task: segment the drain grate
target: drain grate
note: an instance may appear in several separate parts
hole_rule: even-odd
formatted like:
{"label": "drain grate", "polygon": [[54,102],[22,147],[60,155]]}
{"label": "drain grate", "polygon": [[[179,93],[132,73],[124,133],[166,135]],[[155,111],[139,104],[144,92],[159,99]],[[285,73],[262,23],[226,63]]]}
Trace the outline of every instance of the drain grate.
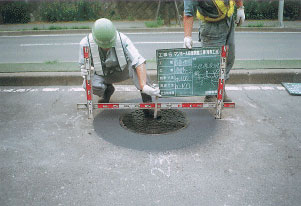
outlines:
{"label": "drain grate", "polygon": [[160,110],[158,113],[158,118],[156,119],[149,117],[145,117],[144,112],[141,110],[136,110],[129,113],[123,114],[120,118],[120,125],[124,128],[136,133],[151,134],[164,134],[176,131],[181,129],[187,127],[188,123],[188,122],[184,113],[178,110],[170,109],[166,110]]}

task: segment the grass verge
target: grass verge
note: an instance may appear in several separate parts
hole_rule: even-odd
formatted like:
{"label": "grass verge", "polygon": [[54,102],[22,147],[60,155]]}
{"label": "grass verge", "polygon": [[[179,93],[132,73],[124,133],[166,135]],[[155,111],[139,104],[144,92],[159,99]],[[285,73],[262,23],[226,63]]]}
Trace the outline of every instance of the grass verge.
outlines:
{"label": "grass verge", "polygon": [[249,27],[264,27],[264,23],[262,22],[258,22],[256,23],[250,23],[246,26]]}
{"label": "grass verge", "polygon": [[[77,62],[65,62],[51,61],[47,61],[43,63],[0,63],[0,73],[7,73],[28,72],[80,72]],[[290,69],[301,69],[301,60],[236,60],[233,69]],[[148,70],[156,70],[157,68],[155,59],[147,60],[147,66],[146,66]]]}
{"label": "grass verge", "polygon": [[47,61],[43,63],[0,63],[0,73],[9,73],[28,72],[79,72],[78,63],[76,62],[65,62],[51,61]]}
{"label": "grass verge", "polygon": [[[50,26],[46,28],[33,27],[31,30],[68,30],[72,29],[70,30],[83,29],[91,29],[91,27],[89,26],[74,26],[70,27],[58,26]],[[31,29],[24,29],[21,31],[26,31]]]}
{"label": "grass verge", "polygon": [[164,23],[164,21],[159,18],[155,21],[148,21],[144,22],[146,27],[151,28],[156,28],[162,26]]}

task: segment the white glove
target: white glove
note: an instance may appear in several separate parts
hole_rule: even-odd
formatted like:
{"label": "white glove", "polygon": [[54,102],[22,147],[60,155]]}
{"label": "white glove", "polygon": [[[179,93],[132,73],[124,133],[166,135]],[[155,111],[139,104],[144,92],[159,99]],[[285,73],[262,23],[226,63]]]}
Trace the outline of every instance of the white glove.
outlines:
{"label": "white glove", "polygon": [[[88,71],[85,66],[86,65],[83,65],[79,68],[81,68],[81,76],[82,76],[84,77],[88,75]],[[95,70],[94,69],[94,67],[91,67],[91,71]]]}
{"label": "white glove", "polygon": [[237,18],[236,22],[237,26],[240,26],[245,20],[245,18],[244,7],[241,7],[237,9]]}
{"label": "white glove", "polygon": [[184,39],[184,48],[186,48],[191,49],[193,45],[192,37],[188,36],[187,35]]}
{"label": "white glove", "polygon": [[154,88],[147,85],[144,85],[143,90],[142,88],[142,93],[144,93],[148,95],[153,96],[161,97],[160,93],[160,89],[158,87]]}
{"label": "white glove", "polygon": [[88,71],[85,66],[86,65],[83,65],[80,67],[81,71],[81,76],[83,77],[88,75]]}

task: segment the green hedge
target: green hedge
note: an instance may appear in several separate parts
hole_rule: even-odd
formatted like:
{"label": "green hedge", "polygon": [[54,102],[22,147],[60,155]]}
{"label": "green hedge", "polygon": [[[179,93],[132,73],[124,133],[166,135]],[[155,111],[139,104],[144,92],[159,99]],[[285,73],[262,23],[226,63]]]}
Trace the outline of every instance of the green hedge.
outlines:
{"label": "green hedge", "polygon": [[[80,21],[95,20],[101,17],[106,17],[114,20],[125,19],[129,20],[142,19],[148,19],[155,18],[158,3],[154,1],[139,1],[135,2],[131,1],[122,1],[113,0],[109,2],[105,0],[69,0],[67,1],[59,0],[53,1],[29,1],[29,3],[22,1],[0,1],[0,23],[26,23],[30,21],[30,13],[32,13],[35,19],[48,22],[67,21]],[[278,8],[279,0],[244,0],[246,19],[258,19],[262,20],[267,19],[278,19]],[[292,20],[301,19],[301,0],[285,0],[284,9],[284,20]],[[164,13],[161,8],[160,15],[164,19]],[[183,11],[182,2],[180,5],[180,14]],[[173,14],[171,18],[175,18]]]}
{"label": "green hedge", "polygon": [[[246,19],[252,19],[259,20],[268,19],[278,19],[278,12],[279,0],[256,0],[258,1],[250,0],[245,0],[244,3],[245,9]],[[301,7],[301,1],[299,0],[285,0],[284,7],[284,19],[287,20],[293,20],[300,19]]]}
{"label": "green hedge", "polygon": [[28,23],[30,20],[30,13],[29,4],[25,2],[19,1],[17,2],[2,2],[0,6],[1,7],[1,11],[0,11],[3,24],[4,23]]}
{"label": "green hedge", "polygon": [[44,21],[52,22],[61,21],[76,21],[93,20],[98,18],[99,16],[99,12],[101,8],[99,2],[88,1],[80,0],[82,1],[74,2],[61,2],[63,1],[46,2],[42,3],[40,12],[41,20]]}
{"label": "green hedge", "polygon": [[300,0],[296,1],[293,1],[285,0],[284,14],[284,18],[287,20],[292,20],[301,19],[301,2]]}

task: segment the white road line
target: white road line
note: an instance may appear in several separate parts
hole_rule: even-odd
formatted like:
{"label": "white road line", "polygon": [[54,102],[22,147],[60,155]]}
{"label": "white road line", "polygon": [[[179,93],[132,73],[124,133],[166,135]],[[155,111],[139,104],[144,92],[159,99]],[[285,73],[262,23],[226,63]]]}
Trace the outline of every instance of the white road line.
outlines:
{"label": "white road line", "polygon": [[[160,42],[132,42],[135,44],[183,44],[183,41],[178,41],[174,42],[168,41],[164,41]],[[195,40],[193,43],[197,43]]]}
{"label": "white road line", "polygon": [[255,34],[301,34],[301,32],[265,32],[251,31],[245,32],[241,31],[237,32],[239,31],[235,32],[236,33],[246,34],[250,33]]}
{"label": "white road line", "polygon": [[[32,37],[63,37],[68,36],[66,37],[75,36],[86,36],[86,34],[42,34],[40,35],[23,35],[5,36],[0,36],[0,38],[15,38]],[[173,34],[184,34],[184,30],[183,32],[121,32],[127,35],[152,35]],[[197,34],[199,32],[192,32]]]}
{"label": "white road line", "polygon": [[25,47],[36,46],[64,46],[75,45],[79,45],[79,43],[44,43],[42,44],[20,44],[21,47]]}
{"label": "white road line", "polygon": [[226,90],[233,91],[238,91],[242,90],[242,87],[234,86],[227,86],[226,84]]}
{"label": "white road line", "polygon": [[286,89],[282,86],[277,86],[277,89],[280,90],[284,90]]}
{"label": "white road line", "polygon": [[68,89],[68,91],[73,92],[81,92],[86,91],[82,88],[70,88],[72,89]]}
{"label": "white road line", "polygon": [[[11,88],[3,87],[5,88],[0,89],[0,93],[15,93],[36,92],[66,92],[64,91],[72,92],[85,92],[85,90],[81,87],[74,87],[66,89],[67,88],[53,88],[49,87],[45,88],[18,88],[20,87]],[[278,90],[282,91],[286,89],[282,86],[262,86],[241,85],[237,86],[226,86],[226,90],[229,91],[244,91],[242,90],[250,91],[254,91],[261,90],[265,91],[270,90]],[[115,90],[118,92],[138,92],[137,88],[133,85],[115,85]]]}
{"label": "white road line", "polygon": [[243,87],[245,90],[260,90],[260,87],[256,86],[247,86]]}
{"label": "white road line", "polygon": [[129,92],[134,91],[138,91],[136,87],[133,85],[118,85],[114,86],[116,90],[117,91],[121,92],[124,91],[128,91]]}
{"label": "white road line", "polygon": [[[0,38],[15,38],[32,37],[53,37],[57,36],[61,37],[68,36],[84,36],[87,34],[41,34],[39,35],[24,35],[4,36],[0,36]],[[129,35],[154,35],[171,34],[183,34],[184,32],[184,31],[182,32],[123,32],[124,34]],[[254,32],[250,31],[246,32],[240,31],[238,31],[234,33],[246,34],[250,33],[255,34],[301,34],[301,32]],[[198,34],[198,32],[193,32],[193,34]]]}
{"label": "white road line", "polygon": [[74,36],[86,36],[86,34],[44,34],[46,35],[40,34],[42,35],[23,35],[7,36],[0,36],[0,38],[16,38],[31,37],[57,37],[55,36],[60,37],[69,36],[67,37]]}
{"label": "white road line", "polygon": [[25,92],[27,90],[23,89],[19,89],[15,90],[15,92]]}
{"label": "white road line", "polygon": [[14,91],[14,89],[4,89],[0,91],[3,92],[8,92],[9,93]]}
{"label": "white road line", "polygon": [[42,91],[47,92],[61,91],[60,90],[60,88],[43,88]]}
{"label": "white road line", "polygon": [[245,58],[241,59],[234,59],[237,61],[277,61],[281,60],[279,61],[285,60],[289,60],[300,61],[300,58],[285,58],[269,59],[260,59],[256,58],[258,59],[252,58]]}
{"label": "white road line", "polygon": [[261,89],[264,90],[274,90],[276,88],[269,86],[261,86]]}
{"label": "white road line", "polygon": [[[18,46],[25,47],[42,46],[68,46],[79,45],[79,43],[38,43],[34,44],[21,44]],[[172,42],[168,41],[158,42],[153,42],[149,41],[151,42],[132,42],[135,44],[181,44],[184,42],[180,41]],[[197,43],[197,41],[194,41],[194,43]]]}

